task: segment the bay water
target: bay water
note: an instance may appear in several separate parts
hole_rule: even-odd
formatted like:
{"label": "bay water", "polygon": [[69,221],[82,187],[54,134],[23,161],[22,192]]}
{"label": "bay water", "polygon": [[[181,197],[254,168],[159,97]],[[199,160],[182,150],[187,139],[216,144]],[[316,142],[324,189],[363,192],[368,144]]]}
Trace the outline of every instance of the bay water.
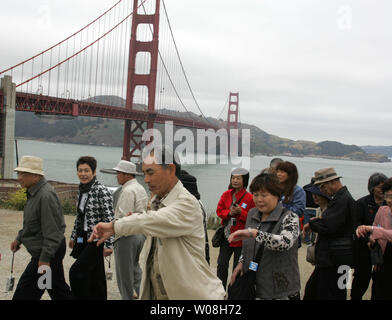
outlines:
{"label": "bay water", "polygon": [[[122,148],[116,147],[84,145],[47,142],[31,140],[17,139],[19,160],[23,155],[37,156],[43,159],[45,175],[48,180],[79,184],[76,172],[76,161],[81,156],[94,156],[98,161],[97,176],[98,180],[108,186],[117,186],[116,175],[100,173],[99,169],[114,168],[122,156]],[[309,183],[316,170],[332,166],[342,178],[342,183],[347,186],[352,195],[356,199],[368,194],[367,185],[369,176],[375,172],[381,172],[390,177],[392,176],[392,163],[379,163],[341,160],[305,157],[301,158],[281,156],[284,160],[292,162],[297,166],[299,174],[298,185],[303,186]],[[221,194],[228,188],[231,170],[235,167],[231,163],[225,164],[210,164],[185,164],[183,168],[196,177],[201,199],[209,214],[214,213]],[[263,169],[269,166],[270,160],[274,157],[266,156],[255,156],[250,159],[250,181]],[[138,177],[139,181],[148,189],[143,181],[143,177]]]}

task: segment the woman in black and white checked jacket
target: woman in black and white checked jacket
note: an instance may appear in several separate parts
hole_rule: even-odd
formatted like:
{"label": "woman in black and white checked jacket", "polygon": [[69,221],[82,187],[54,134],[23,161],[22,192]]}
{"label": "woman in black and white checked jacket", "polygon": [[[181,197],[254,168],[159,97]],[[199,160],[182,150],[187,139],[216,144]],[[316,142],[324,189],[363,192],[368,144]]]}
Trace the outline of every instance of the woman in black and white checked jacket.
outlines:
{"label": "woman in black and white checked jacket", "polygon": [[113,238],[108,239],[105,243],[97,247],[95,242],[87,244],[87,240],[90,236],[94,226],[100,222],[109,222],[114,219],[113,200],[110,191],[98,181],[96,179],[96,171],[97,163],[95,158],[86,156],[79,158],[77,165],[77,172],[80,182],[77,209],[77,215],[69,244],[72,249],[71,255],[76,259],[70,270],[69,275],[71,287],[73,293],[76,299],[82,299],[107,300],[107,292],[104,263],[104,257],[108,256],[112,253],[113,245]]}

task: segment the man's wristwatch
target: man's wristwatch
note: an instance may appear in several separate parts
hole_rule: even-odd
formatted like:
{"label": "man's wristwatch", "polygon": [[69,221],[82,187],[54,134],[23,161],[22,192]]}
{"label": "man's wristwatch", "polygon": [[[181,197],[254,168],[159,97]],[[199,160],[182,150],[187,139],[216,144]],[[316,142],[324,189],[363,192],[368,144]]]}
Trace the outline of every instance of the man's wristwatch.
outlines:
{"label": "man's wristwatch", "polygon": [[251,238],[253,238],[253,234],[250,227],[248,227],[248,231]]}

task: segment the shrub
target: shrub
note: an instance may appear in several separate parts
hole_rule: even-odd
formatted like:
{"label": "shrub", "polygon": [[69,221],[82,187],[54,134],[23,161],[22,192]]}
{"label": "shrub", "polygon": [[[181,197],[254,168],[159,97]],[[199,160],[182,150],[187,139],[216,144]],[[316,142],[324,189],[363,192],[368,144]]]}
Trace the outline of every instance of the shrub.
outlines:
{"label": "shrub", "polygon": [[22,189],[19,189],[15,192],[11,194],[11,195],[7,201],[5,201],[5,205],[10,208],[13,209],[21,211],[24,209],[27,200],[26,191],[25,193],[26,189],[24,188],[20,188]]}
{"label": "shrub", "polygon": [[77,211],[76,206],[73,201],[68,200],[64,200],[62,203],[62,208],[64,216],[65,215],[76,215]]}

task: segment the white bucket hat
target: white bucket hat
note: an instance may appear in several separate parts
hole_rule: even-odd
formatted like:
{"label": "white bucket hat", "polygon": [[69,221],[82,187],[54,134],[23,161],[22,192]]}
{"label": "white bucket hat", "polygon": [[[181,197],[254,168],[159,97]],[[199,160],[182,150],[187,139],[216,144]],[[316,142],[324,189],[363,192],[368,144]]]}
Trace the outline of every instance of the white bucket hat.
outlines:
{"label": "white bucket hat", "polygon": [[143,175],[142,173],[137,171],[137,168],[135,164],[129,161],[121,160],[120,161],[115,168],[111,169],[101,169],[100,171],[104,173],[115,174],[118,172],[121,172],[134,175],[139,175],[139,176]]}
{"label": "white bucket hat", "polygon": [[20,161],[18,167],[14,169],[14,171],[19,172],[25,172],[39,175],[44,176],[43,165],[43,161],[41,158],[33,156],[23,156]]}

